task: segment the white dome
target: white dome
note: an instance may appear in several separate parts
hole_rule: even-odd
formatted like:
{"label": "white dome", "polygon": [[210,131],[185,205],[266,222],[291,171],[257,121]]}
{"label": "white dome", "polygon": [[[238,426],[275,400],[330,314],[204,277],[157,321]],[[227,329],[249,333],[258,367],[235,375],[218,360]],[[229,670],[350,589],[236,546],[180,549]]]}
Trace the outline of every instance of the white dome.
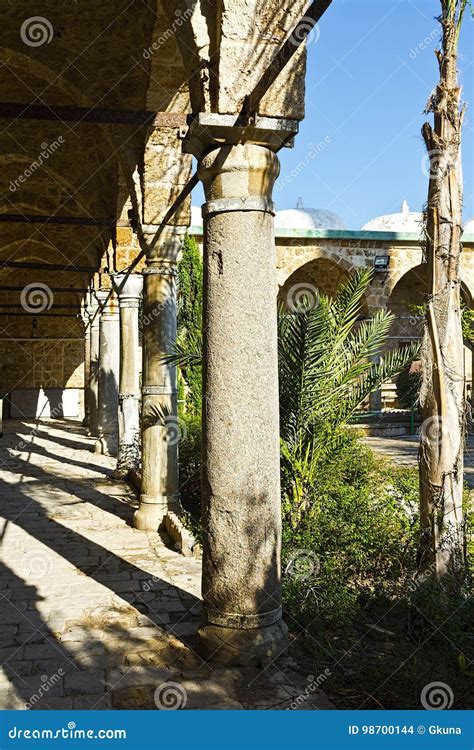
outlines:
{"label": "white dome", "polygon": [[196,206],[192,205],[191,208],[191,226],[196,227],[202,227],[203,223],[201,207]]}
{"label": "white dome", "polygon": [[346,229],[344,222],[336,213],[324,209],[304,208],[300,198],[295,209],[288,209],[277,212],[275,218],[275,228],[280,229],[291,229],[302,230],[323,229],[342,230]]}
{"label": "white dome", "polygon": [[404,233],[412,233],[421,234],[423,215],[419,212],[411,212],[409,208],[408,203],[404,201],[400,213],[389,214],[374,218],[362,227],[362,231],[380,231]]}
{"label": "white dome", "polygon": [[473,218],[469,220],[464,224],[464,234],[474,234],[474,218]]}

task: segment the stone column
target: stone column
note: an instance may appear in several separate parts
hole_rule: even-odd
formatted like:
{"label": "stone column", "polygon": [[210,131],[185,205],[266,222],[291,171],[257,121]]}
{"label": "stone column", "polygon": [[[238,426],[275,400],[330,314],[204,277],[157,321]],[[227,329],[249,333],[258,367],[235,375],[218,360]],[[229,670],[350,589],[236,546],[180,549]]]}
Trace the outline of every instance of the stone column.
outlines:
{"label": "stone column", "polygon": [[97,294],[101,308],[99,334],[99,361],[98,384],[98,435],[99,439],[96,443],[96,451],[108,455],[117,455],[118,449],[118,398],[120,351],[119,311],[115,296],[110,290],[98,292]]}
{"label": "stone column", "polygon": [[85,302],[81,310],[81,315],[84,326],[84,381],[83,398],[84,412],[83,425],[88,427],[90,419],[90,380],[91,376],[90,369],[90,355],[91,333],[90,327],[91,323],[89,306]]}
{"label": "stone column", "polygon": [[139,360],[139,312],[140,300],[143,284],[143,278],[141,274],[123,274],[114,274],[113,281],[114,287],[118,297],[120,314],[120,367],[119,390],[119,443],[116,475],[125,477],[130,469],[138,466],[139,456],[139,436],[140,426],[139,409],[140,403]]}
{"label": "stone column", "polygon": [[134,516],[134,525],[137,529],[157,531],[168,510],[179,511],[178,484],[178,446],[180,431],[177,416],[176,368],[163,362],[163,357],[171,352],[176,338],[176,262],[182,238],[182,229],[170,226],[163,230],[156,245],[147,253],[143,287],[143,358],[142,381],[142,481],[140,505]]}
{"label": "stone column", "polygon": [[91,292],[90,303],[87,309],[90,322],[90,354],[89,377],[89,434],[92,436],[98,436],[98,382],[99,360],[99,334],[100,316],[99,303],[94,292]]}
{"label": "stone column", "polygon": [[203,207],[205,233],[204,250],[205,278],[204,351],[203,476],[202,494],[204,531],[202,585],[204,604],[204,620],[198,634],[198,646],[204,657],[226,664],[254,665],[264,663],[285,650],[287,629],[282,620],[280,559],[281,539],[281,509],[279,463],[279,411],[277,345],[277,289],[272,196],[272,188],[279,171],[279,162],[274,152],[263,145],[246,144],[218,146],[200,158],[199,173],[204,185],[207,202]]}

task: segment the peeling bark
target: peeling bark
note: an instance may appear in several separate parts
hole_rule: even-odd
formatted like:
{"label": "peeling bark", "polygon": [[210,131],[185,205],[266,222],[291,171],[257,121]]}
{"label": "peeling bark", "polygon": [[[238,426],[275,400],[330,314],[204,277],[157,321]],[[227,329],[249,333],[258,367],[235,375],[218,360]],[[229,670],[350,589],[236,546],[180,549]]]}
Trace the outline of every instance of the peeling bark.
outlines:
{"label": "peeling bark", "polygon": [[425,122],[422,131],[429,158],[430,172],[428,199],[425,215],[425,253],[429,276],[430,295],[427,305],[421,355],[422,365],[422,382],[420,400],[423,422],[420,445],[421,568],[430,568],[438,578],[463,566],[465,556],[464,551],[462,498],[463,484],[463,452],[465,436],[465,411],[464,374],[459,267],[461,251],[463,187],[461,161],[461,137],[463,116],[457,66],[457,45],[461,20],[466,4],[464,0],[441,0],[442,50],[436,50],[440,75],[438,84],[425,110],[434,114],[434,127]]}

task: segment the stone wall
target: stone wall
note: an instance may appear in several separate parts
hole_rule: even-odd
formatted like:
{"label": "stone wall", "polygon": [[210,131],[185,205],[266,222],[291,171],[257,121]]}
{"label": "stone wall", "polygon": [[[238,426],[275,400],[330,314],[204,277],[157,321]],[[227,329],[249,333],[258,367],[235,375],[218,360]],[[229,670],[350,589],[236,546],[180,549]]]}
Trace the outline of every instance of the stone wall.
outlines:
{"label": "stone wall", "polygon": [[[387,256],[389,260],[387,271],[375,273],[362,307],[362,315],[367,315],[380,308],[388,309],[396,315],[387,346],[392,347],[418,339],[422,332],[422,322],[410,306],[423,304],[427,289],[421,249],[417,235],[397,235],[392,233],[330,230],[276,230],[277,276],[280,300],[290,304],[298,299],[298,294],[306,292],[311,296],[313,289],[332,295],[339,284],[354,270],[374,266],[374,259],[378,256]],[[464,237],[464,247],[461,263],[462,296],[465,303],[472,308],[474,291],[474,236]],[[390,408],[397,405],[395,383],[387,383],[382,392],[382,400],[385,407]],[[466,387],[469,393],[472,387],[472,351],[465,346]],[[196,226],[189,229],[202,248],[202,228]]]}

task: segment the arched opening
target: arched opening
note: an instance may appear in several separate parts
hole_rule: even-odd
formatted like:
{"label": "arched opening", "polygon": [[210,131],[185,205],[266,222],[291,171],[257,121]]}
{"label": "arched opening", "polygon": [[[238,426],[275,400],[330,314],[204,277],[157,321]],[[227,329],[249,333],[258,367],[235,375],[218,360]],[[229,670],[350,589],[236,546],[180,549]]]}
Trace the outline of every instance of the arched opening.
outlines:
{"label": "arched opening", "polygon": [[[428,273],[426,264],[421,264],[407,271],[395,285],[390,296],[388,305],[389,309],[396,317],[390,333],[391,339],[398,344],[408,343],[422,339],[424,312],[423,307],[429,297]],[[466,336],[464,350],[464,362],[466,394],[470,399],[472,386],[472,345]],[[466,285],[461,281],[461,300],[463,309],[472,310],[472,298]],[[390,397],[390,389],[394,407],[399,405],[397,397],[395,384],[388,384],[385,396],[386,403]]]}
{"label": "arched opening", "polygon": [[[300,298],[303,293],[311,297],[318,292],[325,295],[334,296],[341,284],[349,278],[349,272],[336,262],[327,258],[318,258],[308,262],[297,269],[291,274],[280,289],[278,297],[280,301],[291,308],[294,303]],[[368,312],[367,302],[364,298],[361,308],[361,316],[366,316]]]}

